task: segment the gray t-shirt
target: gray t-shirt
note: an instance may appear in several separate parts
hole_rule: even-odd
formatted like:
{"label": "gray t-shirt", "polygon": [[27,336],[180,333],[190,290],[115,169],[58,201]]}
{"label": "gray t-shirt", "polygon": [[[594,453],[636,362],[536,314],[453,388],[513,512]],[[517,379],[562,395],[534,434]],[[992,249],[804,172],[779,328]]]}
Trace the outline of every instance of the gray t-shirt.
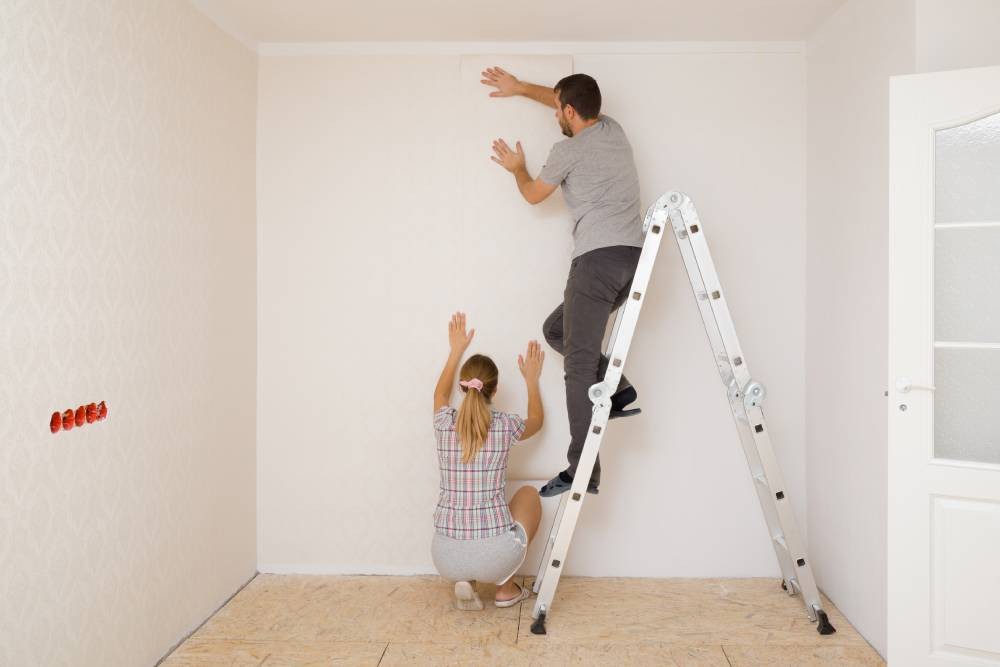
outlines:
{"label": "gray t-shirt", "polygon": [[626,246],[641,247],[643,243],[642,224],[640,211],[638,178],[631,147],[621,126],[612,118],[602,114],[594,125],[587,127],[575,136],[554,144],[538,178],[548,183],[562,186],[564,198],[571,212],[575,224],[573,232],[574,244],[573,258],[595,249],[612,246]]}

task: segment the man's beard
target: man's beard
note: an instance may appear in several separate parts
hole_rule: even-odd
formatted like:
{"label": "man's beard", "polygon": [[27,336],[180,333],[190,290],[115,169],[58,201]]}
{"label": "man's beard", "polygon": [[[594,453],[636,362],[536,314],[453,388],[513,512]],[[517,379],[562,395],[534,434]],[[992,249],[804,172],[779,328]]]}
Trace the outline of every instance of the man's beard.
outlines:
{"label": "man's beard", "polygon": [[570,137],[574,137],[573,132],[571,128],[568,123],[569,122],[561,121],[559,123],[562,132],[565,136]]}

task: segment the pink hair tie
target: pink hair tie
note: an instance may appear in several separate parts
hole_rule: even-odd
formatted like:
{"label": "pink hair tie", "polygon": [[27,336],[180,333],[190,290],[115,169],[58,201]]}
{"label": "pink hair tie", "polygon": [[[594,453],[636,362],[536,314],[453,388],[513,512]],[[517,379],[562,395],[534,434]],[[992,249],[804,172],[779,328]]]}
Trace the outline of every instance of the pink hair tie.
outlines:
{"label": "pink hair tie", "polygon": [[460,381],[459,384],[464,387],[468,389],[469,388],[475,389],[482,392],[484,385],[482,381],[476,378],[466,381]]}

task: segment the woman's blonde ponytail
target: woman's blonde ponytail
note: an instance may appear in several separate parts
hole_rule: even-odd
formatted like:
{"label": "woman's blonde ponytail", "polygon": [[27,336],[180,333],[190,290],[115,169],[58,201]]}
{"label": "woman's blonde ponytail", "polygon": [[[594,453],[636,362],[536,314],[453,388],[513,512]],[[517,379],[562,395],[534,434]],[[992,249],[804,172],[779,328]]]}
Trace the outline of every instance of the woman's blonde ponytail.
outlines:
{"label": "woman's blonde ponytail", "polygon": [[[497,387],[498,375],[497,367],[491,359],[483,355],[473,355],[463,365],[460,371],[460,378],[465,396],[459,408],[457,419],[456,428],[463,455],[462,459],[467,465],[478,454],[487,438],[491,421],[491,410],[489,406]],[[465,386],[468,382],[471,386]]]}

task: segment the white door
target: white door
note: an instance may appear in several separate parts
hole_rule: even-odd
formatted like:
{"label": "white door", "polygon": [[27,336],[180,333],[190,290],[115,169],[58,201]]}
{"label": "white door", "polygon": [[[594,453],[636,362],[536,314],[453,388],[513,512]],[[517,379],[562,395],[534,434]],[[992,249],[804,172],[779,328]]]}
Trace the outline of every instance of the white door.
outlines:
{"label": "white door", "polygon": [[891,85],[890,142],[889,448],[888,459],[888,663],[898,666],[1000,664],[1000,66],[894,78]]}

